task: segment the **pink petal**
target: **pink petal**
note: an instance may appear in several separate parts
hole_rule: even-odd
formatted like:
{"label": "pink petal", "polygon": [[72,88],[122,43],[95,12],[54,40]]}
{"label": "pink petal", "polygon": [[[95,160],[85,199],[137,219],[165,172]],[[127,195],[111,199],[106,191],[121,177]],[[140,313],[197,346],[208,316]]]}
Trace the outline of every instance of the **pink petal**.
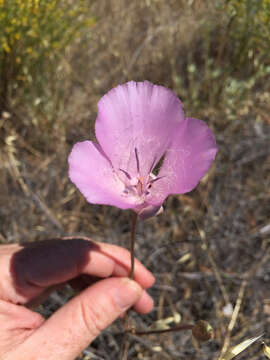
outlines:
{"label": "pink petal", "polygon": [[175,136],[172,144],[166,153],[164,161],[158,175],[161,179],[153,184],[152,193],[153,194],[148,201],[154,203],[161,203],[170,194],[180,194],[188,192],[195,188],[199,181],[206,173],[209,169],[214,159],[217,152],[217,147],[214,138],[210,129],[205,122],[197,119],[190,118],[186,118],[185,122],[181,124],[176,130]]}
{"label": "pink petal", "polygon": [[161,86],[154,85],[147,81],[137,83],[132,81],[122,85],[120,85],[110,91],[102,97],[98,104],[98,115],[96,123],[96,136],[100,144],[104,151],[109,157],[115,169],[122,169],[128,172],[131,176],[135,176],[139,167],[139,171],[142,176],[148,174],[152,166],[157,163],[171,142],[176,126],[184,120],[184,114],[182,108],[181,102],[173,92]]}
{"label": "pink petal", "polygon": [[127,199],[122,195],[124,188],[123,183],[117,178],[109,161],[104,155],[99,145],[90,141],[85,141],[75,144],[68,159],[69,165],[69,176],[71,180],[90,203],[99,204],[106,204],[116,206],[123,209],[132,208],[136,206],[136,204],[132,204],[129,199]]}

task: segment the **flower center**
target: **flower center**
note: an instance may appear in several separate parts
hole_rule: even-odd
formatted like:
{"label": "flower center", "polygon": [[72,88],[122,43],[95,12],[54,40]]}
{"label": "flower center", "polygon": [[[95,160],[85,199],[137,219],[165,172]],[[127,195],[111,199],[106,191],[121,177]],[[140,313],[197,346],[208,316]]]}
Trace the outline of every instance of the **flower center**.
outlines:
{"label": "flower center", "polygon": [[135,177],[131,177],[124,182],[125,186],[123,193],[126,195],[135,197],[142,202],[144,201],[146,196],[150,194],[150,190],[152,186],[152,178],[153,174],[150,174],[147,179],[144,178],[139,175]]}
{"label": "flower center", "polygon": [[163,177],[158,177],[151,172],[154,166],[155,159],[149,170],[149,174],[145,177],[141,176],[140,171],[140,164],[139,160],[138,151],[135,147],[135,156],[137,168],[137,175],[133,177],[124,169],[119,169],[124,176],[124,179],[121,179],[125,186],[123,193],[124,196],[128,196],[135,197],[139,203],[143,203],[146,199],[146,197],[150,194],[152,186],[156,181]]}

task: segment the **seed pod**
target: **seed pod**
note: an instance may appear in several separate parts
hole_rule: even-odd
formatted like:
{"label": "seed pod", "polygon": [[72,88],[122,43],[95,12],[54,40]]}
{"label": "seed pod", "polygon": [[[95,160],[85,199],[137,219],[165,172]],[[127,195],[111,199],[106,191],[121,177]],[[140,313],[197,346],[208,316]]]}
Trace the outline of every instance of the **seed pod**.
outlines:
{"label": "seed pod", "polygon": [[199,320],[194,326],[192,330],[192,334],[197,341],[201,342],[205,342],[213,339],[214,335],[214,333],[213,329],[209,323],[203,320]]}

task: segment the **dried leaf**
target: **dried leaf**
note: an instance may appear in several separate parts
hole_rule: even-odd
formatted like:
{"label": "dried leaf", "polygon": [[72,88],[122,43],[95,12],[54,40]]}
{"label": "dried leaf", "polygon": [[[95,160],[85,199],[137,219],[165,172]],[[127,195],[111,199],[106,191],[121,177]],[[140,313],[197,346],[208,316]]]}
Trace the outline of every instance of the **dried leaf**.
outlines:
{"label": "dried leaf", "polygon": [[270,359],[270,347],[266,345],[263,343],[263,351],[265,356],[269,359]]}
{"label": "dried leaf", "polygon": [[260,336],[255,337],[245,340],[237,345],[229,349],[223,356],[221,360],[230,360],[242,352],[248,347],[251,345],[263,336],[264,335],[260,335]]}
{"label": "dried leaf", "polygon": [[178,264],[182,264],[190,260],[191,256],[191,254],[189,253],[187,253],[183,255],[177,262]]}

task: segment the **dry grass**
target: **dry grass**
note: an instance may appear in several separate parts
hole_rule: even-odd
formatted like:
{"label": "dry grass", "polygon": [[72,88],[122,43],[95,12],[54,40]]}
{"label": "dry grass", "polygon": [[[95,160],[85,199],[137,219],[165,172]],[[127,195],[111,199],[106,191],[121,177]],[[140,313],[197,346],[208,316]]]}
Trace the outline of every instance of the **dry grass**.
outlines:
{"label": "dry grass", "polygon": [[[143,329],[159,320],[180,314],[182,322],[194,322],[200,319],[208,320],[215,329],[215,340],[205,345],[192,344],[190,333],[178,333],[161,336],[137,337],[132,335],[129,359],[217,359],[222,348],[246,338],[265,332],[265,342],[269,344],[270,302],[270,268],[269,227],[270,221],[269,164],[270,116],[269,95],[266,82],[261,81],[237,103],[228,107],[228,98],[220,98],[204,64],[204,30],[210,24],[216,24],[214,33],[209,36],[213,47],[223,42],[227,48],[226,19],[213,8],[211,1],[150,0],[146,1],[101,0],[94,3],[91,12],[97,17],[97,26],[70,49],[57,80],[62,82],[62,89],[48,103],[46,112],[37,107],[15,107],[9,116],[5,113],[0,120],[0,242],[7,243],[43,239],[60,235],[85,235],[101,240],[128,246],[129,241],[130,213],[113,208],[88,204],[69,181],[67,174],[67,155],[76,141],[92,137],[98,98],[113,86],[130,79],[137,80],[147,79],[174,89],[182,99],[187,113],[207,121],[215,133],[219,149],[217,159],[209,174],[192,193],[168,198],[164,215],[139,224],[135,250],[140,260],[154,272],[157,280],[151,292],[157,305],[151,314],[143,317],[134,316],[136,326]],[[82,355],[79,359],[116,359],[120,347],[119,323],[104,332]],[[47,315],[62,304],[68,296],[65,292],[51,296],[41,310]],[[255,345],[248,353],[248,359],[264,359],[263,355]],[[236,318],[231,321],[226,311],[237,305]],[[195,78],[188,70],[188,66],[195,63],[198,69]],[[230,59],[229,49],[219,61],[221,66]],[[50,84],[49,93],[54,91],[54,84]],[[239,304],[239,289],[242,285],[242,291]],[[216,54],[212,48],[209,53]]]}

